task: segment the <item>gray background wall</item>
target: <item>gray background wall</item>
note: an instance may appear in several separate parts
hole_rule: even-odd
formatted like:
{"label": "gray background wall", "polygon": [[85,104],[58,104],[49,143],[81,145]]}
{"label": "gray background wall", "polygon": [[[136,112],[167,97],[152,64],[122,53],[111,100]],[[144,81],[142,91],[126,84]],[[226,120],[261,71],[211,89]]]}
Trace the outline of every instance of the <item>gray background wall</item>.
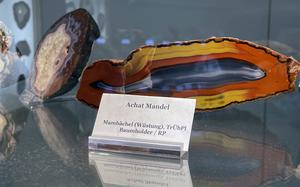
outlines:
{"label": "gray background wall", "polygon": [[[104,24],[106,44],[94,47],[96,51],[93,55],[93,59],[102,58],[117,57],[122,58],[126,57],[131,50],[145,44],[146,39],[152,39],[156,44],[165,41],[189,40],[194,39],[204,39],[213,36],[230,36],[242,39],[253,41],[267,45],[270,38],[270,47],[280,51],[288,55],[292,55],[296,58],[300,59],[299,51],[300,47],[300,23],[297,21],[300,16],[299,10],[300,6],[300,1],[296,0],[225,0],[149,0],[92,0],[88,1],[82,0],[68,0],[64,1],[58,0],[42,1],[41,7],[42,31],[44,31],[58,18],[65,13],[81,6],[93,12],[100,9],[104,16],[100,24]],[[130,44],[126,45],[121,45],[121,40],[125,38],[130,39]],[[97,14],[93,14],[94,18],[98,21]]]}
{"label": "gray background wall", "polygon": [[[231,36],[260,43],[266,45],[287,55],[291,55],[300,60],[300,24],[298,20],[300,16],[299,10],[300,6],[300,1],[296,0],[225,0],[139,0],[50,0],[29,0],[23,1],[30,6],[30,20],[23,30],[19,29],[14,22],[12,7],[13,4],[22,1],[14,0],[12,1],[4,0],[0,3],[0,20],[5,22],[15,35],[15,42],[27,38],[31,51],[26,62],[28,67],[32,60],[34,51],[39,40],[49,27],[60,17],[66,13],[80,7],[85,8],[89,10],[102,29],[102,36],[106,43],[101,42],[94,46],[94,51],[92,55],[92,60],[100,58],[125,58],[131,50],[145,44],[146,41],[154,42],[155,44],[168,41],[203,39],[213,36]],[[122,39],[128,39],[126,44],[122,43]],[[271,42],[267,42],[268,38]]]}

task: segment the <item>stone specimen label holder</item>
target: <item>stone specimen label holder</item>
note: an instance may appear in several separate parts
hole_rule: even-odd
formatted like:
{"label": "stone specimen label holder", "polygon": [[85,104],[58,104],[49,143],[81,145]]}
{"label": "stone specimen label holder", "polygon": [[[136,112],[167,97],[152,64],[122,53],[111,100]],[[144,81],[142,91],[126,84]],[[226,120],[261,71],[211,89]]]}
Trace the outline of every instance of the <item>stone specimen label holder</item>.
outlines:
{"label": "stone specimen label holder", "polygon": [[162,97],[142,96],[118,94],[104,94],[101,101],[92,136],[89,137],[89,151],[94,152],[101,152],[105,151],[119,153],[126,153],[139,155],[154,156],[169,158],[182,158],[188,151],[189,144],[193,120],[195,108],[195,99],[174,98]]}
{"label": "stone specimen label holder", "polygon": [[118,153],[122,153],[135,154],[147,156],[154,156],[172,158],[179,158],[183,156],[185,152],[182,151],[182,144],[178,143],[160,142],[146,141],[130,139],[122,139],[118,138],[118,139],[111,137],[104,137],[100,138],[94,137],[89,137],[89,150],[97,152],[98,151],[108,151]]}

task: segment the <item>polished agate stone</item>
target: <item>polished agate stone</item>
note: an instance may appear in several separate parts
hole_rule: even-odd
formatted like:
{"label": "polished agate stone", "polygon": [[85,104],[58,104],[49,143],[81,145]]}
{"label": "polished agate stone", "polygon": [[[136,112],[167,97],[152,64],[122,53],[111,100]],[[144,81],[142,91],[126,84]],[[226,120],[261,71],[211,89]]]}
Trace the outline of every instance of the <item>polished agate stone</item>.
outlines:
{"label": "polished agate stone", "polygon": [[34,65],[34,69],[32,79],[32,89],[35,94],[42,99],[46,99],[50,97],[60,95],[70,90],[78,81],[80,75],[88,60],[93,42],[100,35],[98,27],[90,14],[85,9],[78,9],[65,15],[50,27],[39,43],[35,54]]}
{"label": "polished agate stone", "polygon": [[294,59],[283,55],[268,48],[250,42],[232,38],[225,37],[223,38],[211,38],[204,41],[195,41],[179,42],[154,46],[144,46],[134,51],[124,60],[100,60],[87,67],[83,73],[80,87],[77,94],[78,100],[82,101],[94,107],[98,107],[103,92],[144,95],[193,98],[197,99],[196,109],[201,110],[208,110],[221,108],[233,103],[248,101],[273,95],[294,89],[294,82],[300,68],[300,64]]}

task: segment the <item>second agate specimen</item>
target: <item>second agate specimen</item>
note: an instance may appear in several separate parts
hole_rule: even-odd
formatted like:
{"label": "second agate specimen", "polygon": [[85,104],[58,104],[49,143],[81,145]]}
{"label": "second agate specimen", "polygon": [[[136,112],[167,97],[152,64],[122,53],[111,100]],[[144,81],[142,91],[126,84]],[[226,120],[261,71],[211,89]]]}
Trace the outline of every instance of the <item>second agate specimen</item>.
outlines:
{"label": "second agate specimen", "polygon": [[208,110],[221,108],[233,103],[239,103],[269,96],[294,89],[294,82],[300,69],[300,63],[292,58],[283,55],[268,48],[255,44],[251,42],[227,37],[222,38],[210,38],[204,41],[194,41],[180,42],[163,45],[153,46],[145,46],[134,51],[124,61],[106,60],[100,60],[87,67],[83,73],[80,87],[77,93],[77,99],[94,107],[98,107],[103,92],[159,96],[194,98],[197,99],[196,110]]}
{"label": "second agate specimen", "polygon": [[77,83],[82,71],[88,60],[93,42],[100,35],[98,27],[91,15],[85,9],[78,9],[65,15],[50,27],[39,43],[37,49],[35,56],[34,69],[32,80],[32,90],[37,96],[43,99],[63,94],[68,91]]}

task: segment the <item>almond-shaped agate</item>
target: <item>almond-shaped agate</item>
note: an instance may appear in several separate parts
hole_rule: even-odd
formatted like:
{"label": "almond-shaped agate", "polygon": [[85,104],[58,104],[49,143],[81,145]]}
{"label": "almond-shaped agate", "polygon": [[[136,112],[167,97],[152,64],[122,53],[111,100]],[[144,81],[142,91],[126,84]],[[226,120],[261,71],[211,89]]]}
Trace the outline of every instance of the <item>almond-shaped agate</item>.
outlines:
{"label": "almond-shaped agate", "polygon": [[82,71],[86,64],[90,55],[92,45],[94,40],[100,36],[98,27],[91,15],[84,9],[78,9],[65,15],[53,24],[42,38],[38,45],[35,55],[33,67],[34,68],[31,82],[33,92],[39,97],[43,99],[63,94],[73,88],[78,81]]}
{"label": "almond-shaped agate", "polygon": [[266,97],[294,89],[294,83],[300,69],[300,63],[291,57],[287,57],[271,49],[251,42],[228,37],[218,38],[213,37],[203,41],[194,41],[178,42],[165,45],[149,46],[142,47],[134,51],[124,60],[100,60],[87,67],[83,73],[79,89],[77,93],[77,99],[93,107],[98,107],[103,93],[121,93],[143,95],[175,97],[191,98],[195,98],[197,102],[196,107],[197,110],[208,110],[221,108],[234,103],[238,103]]}

